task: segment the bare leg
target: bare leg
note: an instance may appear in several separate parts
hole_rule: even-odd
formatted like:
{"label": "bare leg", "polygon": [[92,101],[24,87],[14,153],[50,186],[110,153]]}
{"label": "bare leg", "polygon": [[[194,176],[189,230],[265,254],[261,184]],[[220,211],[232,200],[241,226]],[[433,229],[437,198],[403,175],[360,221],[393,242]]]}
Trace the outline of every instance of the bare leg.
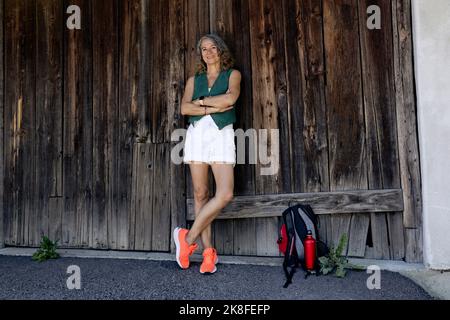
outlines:
{"label": "bare leg", "polygon": [[[196,219],[201,209],[209,200],[208,180],[208,176],[209,164],[198,162],[189,165],[192,179],[194,194],[194,205],[195,215]],[[207,248],[212,247],[211,238],[211,225],[202,231],[201,235],[201,239],[203,248]]]}
{"label": "bare leg", "polygon": [[234,182],[234,171],[233,165],[227,164],[211,164],[216,184],[216,195],[206,203],[201,209],[194,222],[194,223],[186,237],[186,241],[190,244],[194,243],[198,236],[208,227],[221,211],[233,198]]}

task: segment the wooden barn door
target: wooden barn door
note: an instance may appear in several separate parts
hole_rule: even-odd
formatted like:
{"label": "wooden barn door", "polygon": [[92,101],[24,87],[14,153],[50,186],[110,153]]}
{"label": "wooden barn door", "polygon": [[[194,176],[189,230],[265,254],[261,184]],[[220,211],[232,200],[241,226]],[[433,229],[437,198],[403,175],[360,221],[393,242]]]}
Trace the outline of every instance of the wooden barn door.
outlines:
{"label": "wooden barn door", "polygon": [[[221,254],[279,256],[277,243],[279,216],[287,206],[301,202],[311,203],[320,217],[320,236],[331,246],[335,246],[343,234],[349,236],[345,251],[349,256],[369,258],[422,261],[420,178],[416,132],[411,35],[410,4],[407,0],[388,1],[326,0],[231,0],[189,1],[186,18],[187,46],[201,34],[211,31],[223,36],[236,55],[237,67],[243,73],[242,94],[237,106],[238,121],[235,128],[278,130],[280,168],[275,175],[262,175],[260,161],[255,165],[237,165],[235,169],[235,198],[214,223],[215,246]],[[369,29],[367,8],[372,4],[380,8],[382,29]],[[188,175],[188,221],[194,218],[190,179]]]}
{"label": "wooden barn door", "polygon": [[[178,223],[183,204],[184,174],[183,167],[173,165],[170,158],[172,130],[181,126],[178,105],[184,75],[182,46],[183,32],[181,1],[97,0],[4,0],[4,7],[4,58],[5,62],[4,147],[4,244],[15,246],[38,246],[42,236],[46,235],[63,247],[77,247],[130,250],[169,251],[171,222]],[[81,15],[81,29],[70,30],[65,25],[72,13],[65,12],[72,5],[79,6]]]}
{"label": "wooden barn door", "polygon": [[[241,96],[237,105],[237,129],[269,130],[268,148],[278,141],[279,169],[272,175],[263,175],[260,156],[256,165],[248,164],[249,144],[245,145],[247,163],[235,166],[235,198],[214,223],[214,243],[220,254],[275,256],[279,255],[276,243],[280,214],[287,206],[300,202],[311,203],[320,217],[320,235],[330,245],[335,245],[344,232],[349,238],[345,253],[358,257],[422,261],[420,178],[415,110],[410,11],[410,0],[189,0],[0,0],[4,30],[0,48],[3,64],[4,105],[0,101],[3,133],[3,162],[0,173],[3,177],[3,229],[0,222],[0,245],[37,246],[43,234],[58,240],[61,246],[127,250],[174,251],[169,230],[194,220],[192,184],[189,169],[171,160],[172,148],[179,143],[171,140],[173,131],[187,125],[179,110],[185,80],[195,72],[195,45],[201,34],[215,32],[222,36],[235,55],[237,68],[242,72]],[[381,29],[367,29],[368,5],[378,5],[381,15]],[[80,7],[81,29],[70,30],[66,24],[74,21],[66,10],[72,5]],[[214,194],[214,180],[210,173],[210,191]],[[273,137],[270,130],[278,130]]]}

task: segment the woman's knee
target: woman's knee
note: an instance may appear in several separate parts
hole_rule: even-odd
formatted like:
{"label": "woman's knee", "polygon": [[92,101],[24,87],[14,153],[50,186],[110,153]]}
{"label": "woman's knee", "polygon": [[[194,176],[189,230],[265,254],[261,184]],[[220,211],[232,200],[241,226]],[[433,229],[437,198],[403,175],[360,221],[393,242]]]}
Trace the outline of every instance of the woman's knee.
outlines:
{"label": "woman's knee", "polygon": [[203,202],[207,200],[208,200],[209,196],[209,192],[207,188],[195,188],[194,191],[194,200],[199,202]]}
{"label": "woman's knee", "polygon": [[219,201],[225,205],[232,201],[233,197],[234,197],[233,192],[229,191],[230,192],[222,192],[216,193],[216,197]]}

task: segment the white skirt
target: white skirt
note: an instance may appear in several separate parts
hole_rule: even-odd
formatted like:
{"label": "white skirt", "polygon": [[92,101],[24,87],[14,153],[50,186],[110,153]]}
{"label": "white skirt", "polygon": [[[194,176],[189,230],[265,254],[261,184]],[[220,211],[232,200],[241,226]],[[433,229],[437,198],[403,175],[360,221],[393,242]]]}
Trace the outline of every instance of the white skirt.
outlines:
{"label": "white skirt", "polygon": [[232,164],[234,168],[236,161],[236,149],[235,144],[233,124],[229,124],[220,131],[210,114],[202,117],[199,121],[196,121],[194,126],[191,122],[188,128],[184,148],[184,154],[183,163],[202,162],[210,164],[215,163],[219,163]]}

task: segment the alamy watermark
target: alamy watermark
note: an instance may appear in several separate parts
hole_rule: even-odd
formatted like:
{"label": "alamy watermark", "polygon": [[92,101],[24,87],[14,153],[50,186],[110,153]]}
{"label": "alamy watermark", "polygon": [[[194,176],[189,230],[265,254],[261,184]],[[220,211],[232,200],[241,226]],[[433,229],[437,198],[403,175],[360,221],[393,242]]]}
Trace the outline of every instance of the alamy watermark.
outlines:
{"label": "alamy watermark", "polygon": [[369,276],[366,282],[366,285],[369,290],[372,290],[377,289],[377,290],[381,289],[381,274],[380,267],[376,265],[370,265],[369,267],[368,265],[366,272],[373,275]]}
{"label": "alamy watermark", "polygon": [[77,290],[81,289],[81,271],[79,266],[75,265],[70,265],[67,269],[67,274],[71,274],[66,281],[66,285],[69,290],[77,289]]}
{"label": "alamy watermark", "polygon": [[[279,172],[280,162],[279,129],[258,129],[249,129],[244,132],[243,129],[237,129],[233,131],[236,139],[236,164],[258,164],[258,160],[260,165],[260,175],[275,175]],[[181,128],[173,131],[171,137],[171,142],[179,142],[172,148],[171,155],[171,161],[175,164],[183,164],[183,157],[181,153],[184,149],[187,130]],[[248,141],[248,162],[246,162],[246,141]],[[209,133],[205,131],[204,136],[208,135]],[[183,141],[179,141],[181,137]],[[223,146],[221,147],[225,148],[228,146]],[[270,140],[269,137],[269,131],[270,133]]]}

